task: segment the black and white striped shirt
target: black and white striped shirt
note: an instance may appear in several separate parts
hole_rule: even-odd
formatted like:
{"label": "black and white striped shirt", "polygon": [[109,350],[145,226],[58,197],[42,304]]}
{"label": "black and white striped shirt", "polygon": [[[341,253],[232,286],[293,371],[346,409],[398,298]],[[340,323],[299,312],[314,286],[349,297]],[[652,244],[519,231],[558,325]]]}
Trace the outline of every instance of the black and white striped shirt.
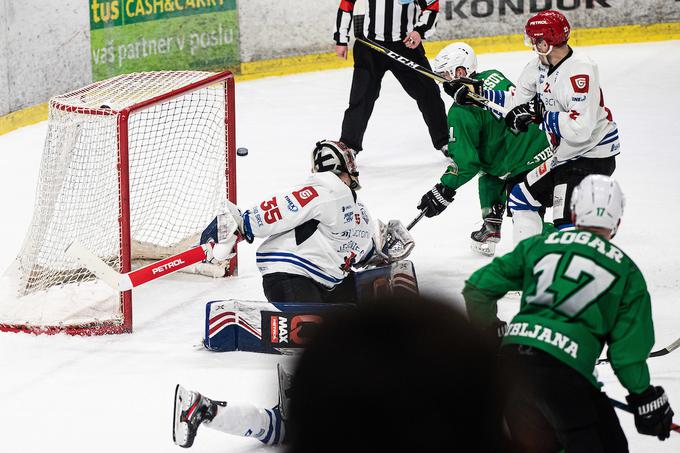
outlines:
{"label": "black and white striped shirt", "polygon": [[[427,39],[434,33],[439,9],[439,0],[414,0],[404,4],[402,0],[366,0],[366,11],[363,29],[364,36],[371,40],[385,42],[403,41],[407,34],[413,30],[418,31],[423,39]],[[356,0],[341,0],[337,15],[334,39],[337,44],[341,45],[349,43],[349,33],[354,7]]]}

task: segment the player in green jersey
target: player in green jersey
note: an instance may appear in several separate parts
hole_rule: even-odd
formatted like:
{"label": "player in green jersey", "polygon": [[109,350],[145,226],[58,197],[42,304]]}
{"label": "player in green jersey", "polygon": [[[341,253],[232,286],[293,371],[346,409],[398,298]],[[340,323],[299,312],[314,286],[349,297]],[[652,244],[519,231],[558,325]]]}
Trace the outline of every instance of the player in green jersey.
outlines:
{"label": "player in green jersey", "polygon": [[633,261],[609,240],[615,235],[623,212],[624,200],[619,185],[608,176],[592,175],[586,177],[575,190],[571,200],[572,219],[577,231],[564,231],[531,237],[519,243],[514,250],[478,270],[467,280],[463,293],[470,320],[484,328],[498,327],[497,301],[509,291],[523,291],[519,312],[512,320],[503,339],[502,355],[509,361],[513,379],[506,408],[506,418],[514,441],[519,443],[523,452],[551,452],[563,448],[568,452],[626,452],[627,443],[615,413],[597,379],[595,364],[604,346],[608,344],[607,355],[620,382],[629,392],[627,400],[635,414],[635,423],[639,433],[658,436],[661,441],[668,437],[673,414],[663,387],[651,386],[646,360],[654,343],[650,298],[643,276]]}
{"label": "player in green jersey", "polygon": [[[453,199],[456,190],[480,173],[479,184],[479,197],[484,223],[481,229],[472,233],[472,249],[489,256],[494,255],[495,245],[500,239],[500,231],[506,196],[506,189],[521,181],[526,173],[552,156],[552,152],[544,132],[536,125],[531,125],[527,134],[518,134],[507,128],[501,115],[496,112],[467,105],[460,105],[457,101],[451,107],[448,113],[449,141],[448,156],[453,160],[442,176],[439,183],[422,197],[417,209],[426,209],[426,217],[439,215]],[[473,48],[461,42],[446,46],[434,59],[433,70],[448,79],[467,78],[480,89],[510,90],[514,85],[498,70],[477,71],[477,61]],[[454,97],[457,93],[448,93]]]}

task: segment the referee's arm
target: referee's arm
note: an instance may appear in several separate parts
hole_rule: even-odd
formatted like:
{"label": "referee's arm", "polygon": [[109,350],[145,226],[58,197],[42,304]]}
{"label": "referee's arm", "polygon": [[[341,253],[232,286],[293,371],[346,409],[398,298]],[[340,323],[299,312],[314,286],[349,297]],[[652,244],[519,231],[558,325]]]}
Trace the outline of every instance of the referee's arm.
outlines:
{"label": "referee's arm", "polygon": [[336,17],[336,23],[335,27],[334,40],[336,44],[336,55],[341,58],[346,59],[348,54],[349,31],[351,26],[355,1],[357,0],[341,0]]}
{"label": "referee's arm", "polygon": [[414,26],[414,30],[407,34],[406,38],[403,41],[406,47],[413,49],[419,46],[422,40],[432,35],[437,21],[437,17],[439,10],[439,0],[416,0],[421,11],[418,20]]}

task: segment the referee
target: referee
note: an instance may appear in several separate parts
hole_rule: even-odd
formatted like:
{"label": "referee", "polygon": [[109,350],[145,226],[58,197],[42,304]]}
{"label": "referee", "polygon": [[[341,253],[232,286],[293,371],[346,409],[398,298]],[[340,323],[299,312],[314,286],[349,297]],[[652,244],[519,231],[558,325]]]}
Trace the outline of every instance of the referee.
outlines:
{"label": "referee", "polygon": [[[348,107],[344,115],[340,140],[356,151],[362,151],[363,137],[381,87],[381,82],[387,70],[392,72],[409,96],[416,101],[427,127],[434,147],[446,155],[448,143],[448,132],[445,108],[436,82],[360,43],[354,43],[354,72]],[[421,42],[433,34],[439,9],[439,0],[366,0],[367,5],[362,35],[427,68],[431,69]],[[336,53],[340,58],[347,59],[349,36],[354,7],[357,0],[341,0],[337,15],[335,35]]]}

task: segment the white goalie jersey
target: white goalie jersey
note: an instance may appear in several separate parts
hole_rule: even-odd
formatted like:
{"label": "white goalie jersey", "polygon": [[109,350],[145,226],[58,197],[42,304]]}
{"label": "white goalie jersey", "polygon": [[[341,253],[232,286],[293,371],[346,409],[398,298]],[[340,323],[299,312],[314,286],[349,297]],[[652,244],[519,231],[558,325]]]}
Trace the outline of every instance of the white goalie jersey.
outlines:
{"label": "white goalie jersey", "polygon": [[542,125],[555,149],[555,157],[561,162],[580,157],[595,158],[604,158],[617,155],[620,147],[617,124],[613,121],[611,111],[605,106],[603,93],[600,86],[598,66],[589,58],[572,50],[558,65],[551,68],[541,63],[538,56],[526,66],[519,79],[515,90],[509,93],[497,92],[492,93],[492,100],[501,103],[510,108],[529,102],[538,93],[546,108]]}
{"label": "white goalie jersey", "polygon": [[313,173],[310,178],[295,190],[276,195],[243,212],[244,230],[255,237],[267,237],[256,252],[257,265],[263,275],[279,272],[306,276],[329,288],[336,286],[345,278],[352,265],[368,260],[374,252],[374,238],[379,245],[379,226],[371,218],[367,210],[356,198],[355,193],[334,174],[329,172]]}

